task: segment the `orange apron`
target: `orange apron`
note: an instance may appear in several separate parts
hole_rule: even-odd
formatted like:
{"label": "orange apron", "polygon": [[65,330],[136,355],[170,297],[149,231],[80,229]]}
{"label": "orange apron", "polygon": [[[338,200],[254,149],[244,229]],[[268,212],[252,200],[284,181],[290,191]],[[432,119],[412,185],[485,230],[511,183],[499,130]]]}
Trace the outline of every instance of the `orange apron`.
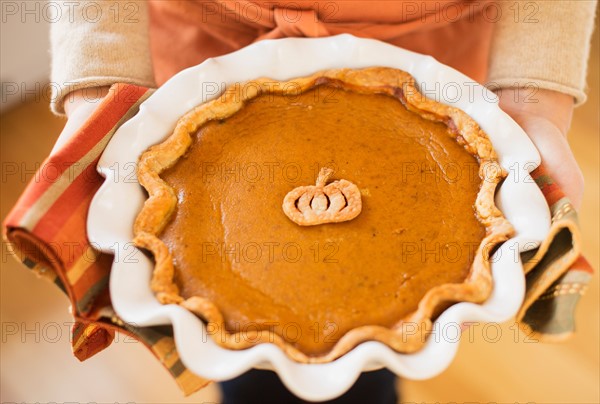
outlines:
{"label": "orange apron", "polygon": [[500,17],[498,5],[488,0],[362,1],[327,1],[307,0],[283,1],[212,0],[152,0],[150,4],[150,39],[156,82],[160,85],[180,70],[200,63],[205,59],[229,53],[259,40],[288,37],[320,37],[346,33],[361,37],[378,39],[403,48],[433,56],[441,62],[451,66],[480,82],[486,81],[489,51],[494,23]]}

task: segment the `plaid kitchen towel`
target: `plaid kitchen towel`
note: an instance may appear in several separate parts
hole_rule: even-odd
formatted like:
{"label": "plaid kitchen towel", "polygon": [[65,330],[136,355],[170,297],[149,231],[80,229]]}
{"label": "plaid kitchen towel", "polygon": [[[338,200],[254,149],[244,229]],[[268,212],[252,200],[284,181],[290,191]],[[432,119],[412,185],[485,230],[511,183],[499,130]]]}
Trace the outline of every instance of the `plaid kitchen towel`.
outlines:
{"label": "plaid kitchen towel", "polygon": [[132,85],[116,84],[93,114],[70,140],[42,164],[39,171],[4,222],[5,237],[12,248],[14,255],[32,270],[56,284],[69,296],[75,321],[72,331],[72,344],[74,355],[80,360],[84,360],[110,345],[116,331],[127,333],[145,344],[156,356],[172,375],[185,394],[190,394],[208,384],[208,381],[193,374],[183,366],[176,351],[171,329],[164,327],[135,328],[119,320],[112,310],[108,288],[112,257],[94,250],[90,245],[86,233],[87,212],[93,196],[103,182],[103,178],[97,173],[96,168],[99,158],[117,128],[137,113],[140,104],[153,92],[149,89]]}
{"label": "plaid kitchen towel", "polygon": [[[90,118],[66,144],[46,160],[4,222],[4,235],[16,257],[27,267],[56,284],[69,296],[75,321],[72,341],[74,356],[83,361],[110,345],[116,332],[122,332],[132,336],[145,344],[169,371],[185,394],[190,394],[211,382],[193,374],[183,366],[176,351],[171,327],[134,327],[121,321],[112,310],[108,288],[112,256],[98,252],[91,247],[86,235],[87,212],[93,196],[104,180],[96,171],[98,159],[117,128],[137,113],[139,105],[153,92],[146,88],[124,84],[116,84]],[[527,284],[525,301],[517,317],[523,329],[541,340],[558,340],[570,335],[574,329],[573,319],[576,303],[585,290],[592,274],[591,267],[580,254],[581,239],[575,210],[541,166],[532,175],[546,197],[552,211],[552,227],[549,235],[539,248],[523,255]]]}

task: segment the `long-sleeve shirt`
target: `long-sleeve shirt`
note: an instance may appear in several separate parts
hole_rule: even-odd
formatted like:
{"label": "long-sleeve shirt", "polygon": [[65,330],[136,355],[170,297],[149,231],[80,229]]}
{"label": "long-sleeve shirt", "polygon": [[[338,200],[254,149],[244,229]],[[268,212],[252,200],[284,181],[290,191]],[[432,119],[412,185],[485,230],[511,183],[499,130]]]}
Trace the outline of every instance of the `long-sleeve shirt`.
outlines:
{"label": "long-sleeve shirt", "polygon": [[[122,82],[151,87],[159,85],[180,69],[194,65],[207,57],[225,54],[257,39],[291,36],[324,36],[348,31],[358,36],[373,37],[410,49],[430,54],[494,89],[512,87],[535,87],[557,91],[574,96],[576,105],[585,102],[586,71],[597,0],[485,1],[435,1],[323,2],[298,0],[294,2],[236,1],[109,1],[59,2],[60,12],[53,21],[51,31],[53,97],[51,106],[55,113],[62,114],[65,97],[74,90]],[[257,17],[257,10],[270,10],[269,15]],[[301,15],[296,8],[289,9],[292,4],[301,8]]]}

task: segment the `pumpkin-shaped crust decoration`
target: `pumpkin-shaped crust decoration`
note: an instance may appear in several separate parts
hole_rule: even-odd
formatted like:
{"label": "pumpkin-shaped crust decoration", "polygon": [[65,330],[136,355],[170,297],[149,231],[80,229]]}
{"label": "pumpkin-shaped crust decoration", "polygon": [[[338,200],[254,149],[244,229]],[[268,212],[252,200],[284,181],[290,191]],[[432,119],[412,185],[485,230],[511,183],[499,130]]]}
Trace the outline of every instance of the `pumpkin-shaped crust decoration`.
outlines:
{"label": "pumpkin-shaped crust decoration", "polygon": [[333,173],[332,169],[325,167],[320,170],[315,185],[298,187],[289,192],[284,199],[283,210],[289,219],[302,226],[306,226],[347,221],[351,220],[360,214],[362,207],[361,193],[357,186],[351,182],[343,179],[325,185]]}

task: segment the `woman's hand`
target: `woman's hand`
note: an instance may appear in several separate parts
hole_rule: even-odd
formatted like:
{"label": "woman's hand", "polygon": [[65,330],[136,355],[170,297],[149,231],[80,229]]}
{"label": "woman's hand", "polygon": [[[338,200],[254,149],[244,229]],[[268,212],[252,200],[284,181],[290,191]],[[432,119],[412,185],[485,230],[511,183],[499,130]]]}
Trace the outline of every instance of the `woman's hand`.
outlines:
{"label": "woman's hand", "polygon": [[56,142],[51,152],[51,154],[58,150],[68,141],[93,113],[96,108],[100,105],[101,101],[108,93],[109,87],[99,87],[76,90],[70,93],[65,97],[64,104],[65,112],[68,118],[67,122]]}
{"label": "woman's hand", "polygon": [[569,146],[566,136],[571,123],[574,101],[571,96],[554,91],[538,89],[533,95],[530,89],[509,88],[496,91],[500,99],[500,107],[506,112],[524,129],[539,151],[544,165],[548,173],[561,188],[577,210],[581,205],[584,187],[584,181],[582,173]]}
{"label": "woman's hand", "polygon": [[69,93],[64,100],[64,109],[67,117],[70,117],[77,109],[83,105],[90,104],[98,105],[102,99],[106,96],[109,90],[110,86],[103,86],[99,87],[96,87],[80,89]]}

